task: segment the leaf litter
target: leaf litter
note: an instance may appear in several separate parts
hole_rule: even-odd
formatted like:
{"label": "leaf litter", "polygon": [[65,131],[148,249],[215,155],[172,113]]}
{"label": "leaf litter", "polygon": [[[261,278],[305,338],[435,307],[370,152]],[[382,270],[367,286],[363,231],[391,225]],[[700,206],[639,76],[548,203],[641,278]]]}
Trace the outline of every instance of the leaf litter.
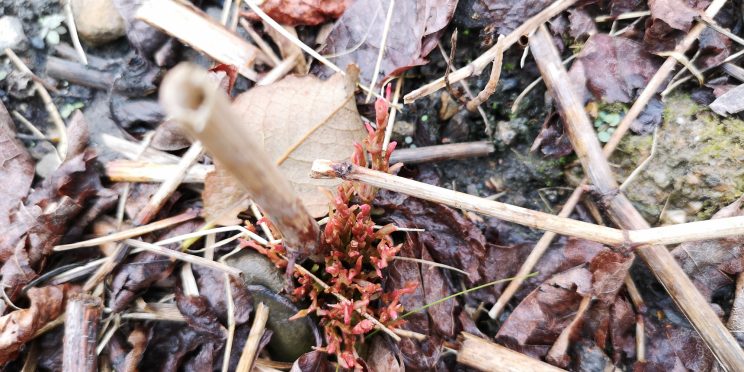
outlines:
{"label": "leaf litter", "polygon": [[[276,163],[314,218],[332,217],[323,234],[347,230],[354,238],[322,262],[282,262],[281,232],[250,211],[250,194],[207,153],[198,160],[200,166],[215,165],[204,181],[180,186],[160,211],[160,217],[199,207],[203,218],[140,237],[143,241],[155,241],[219,225],[241,226],[275,240],[264,246],[243,236],[241,242],[212,249],[201,244],[229,237],[222,232],[194,244],[170,244],[167,249],[212,258],[234,255],[225,262],[247,272],[241,279],[195,264],[187,275],[179,262],[147,251],[126,255],[103,284],[107,308],[117,316],[152,311],[160,305],[178,313],[175,321],[123,319],[98,330],[112,331],[102,354],[116,370],[235,370],[250,330],[256,301],[270,303],[273,315],[256,353],[295,371],[333,370],[351,366],[373,370],[462,370],[449,350],[458,348],[458,336],[464,331],[569,370],[631,369],[638,370],[712,370],[714,355],[650,277],[635,278],[634,254],[588,241],[564,237],[551,246],[499,319],[489,320],[482,311],[501,296],[505,282],[469,290],[514,275],[534,244],[534,235],[493,227],[504,223],[384,190],[372,201],[373,189],[311,179],[308,170],[315,159],[347,160],[378,167],[388,150],[378,145],[388,118],[357,96],[357,81],[383,93],[389,78],[406,75],[404,92],[442,75],[446,64],[430,52],[438,46],[455,49],[453,65],[474,59],[500,35],[507,34],[549,5],[549,1],[460,0],[372,1],[279,0],[262,2],[262,10],[347,72],[332,74],[333,69],[305,58],[291,69],[301,76],[290,76],[261,87],[236,76],[237,66],[219,65],[211,71],[226,93],[238,92],[232,105],[261,147]],[[41,368],[61,370],[62,329],[35,333],[64,313],[65,302],[78,288],[74,285],[47,285],[72,262],[91,263],[112,253],[92,247],[69,253],[53,253],[54,245],[82,240],[100,220],[112,231],[128,228],[126,217],[136,215],[158,189],[158,184],[113,185],[99,176],[101,161],[89,142],[102,119],[91,111],[76,112],[67,123],[68,148],[57,168],[34,175],[40,150],[3,108],[0,112],[0,184],[6,192],[0,199],[0,282],[6,299],[0,319],[0,363],[15,368],[38,347]],[[564,57],[576,53],[570,68],[571,83],[601,126],[616,124],[664,60],[654,53],[669,51],[692,28],[710,1],[662,0],[616,0],[602,3],[582,2],[548,22]],[[119,73],[92,57],[90,63],[112,79],[111,89],[98,97],[126,139],[177,156],[193,142],[176,122],[168,121],[154,99],[161,74],[178,60],[196,58],[172,37],[135,18],[138,1],[113,0],[127,26],[123,51],[135,50],[138,56],[115,60],[131,68]],[[740,238],[680,244],[671,251],[689,277],[734,332],[742,331],[744,300]],[[395,140],[429,145],[454,141],[517,138],[517,142],[500,147],[522,151],[536,131],[519,129],[494,139],[481,136],[480,122],[456,105],[451,108],[455,124],[435,120],[439,98],[400,108],[396,117],[417,129]],[[446,179],[455,167],[509,170],[498,153],[481,162],[394,167],[389,171],[420,179],[481,196],[483,179]],[[548,113],[535,143],[566,175],[572,171],[572,149],[555,110],[531,99],[535,124]],[[501,120],[499,131],[516,130],[499,106],[509,100],[509,88],[535,77],[534,62],[527,58],[523,70],[515,69],[522,51],[515,47],[505,55],[505,73],[494,97],[483,105],[490,119]],[[729,38],[709,28],[702,32],[692,63],[712,77],[737,47]],[[724,76],[695,89],[717,99],[711,106],[717,113],[736,116],[736,84]],[[642,135],[661,125],[665,102],[655,97],[631,129]],[[285,58],[294,57],[301,48],[264,24],[267,43]],[[375,324],[357,315],[359,309],[391,327],[414,333],[398,342],[379,333],[366,337]],[[59,85],[55,103],[75,108],[93,94]],[[647,303],[640,307],[624,287],[629,271],[639,283]],[[728,6],[715,21],[739,34],[737,10]],[[613,26],[597,17],[649,10],[639,21],[618,19]],[[514,184],[506,197],[513,204],[535,207],[518,188],[530,188]],[[636,327],[643,323],[647,358],[637,361]],[[283,271],[296,265],[328,281],[329,291],[308,276]],[[713,218],[741,216],[741,199],[718,212]],[[11,94],[2,100],[15,112],[23,93],[10,85]],[[251,255],[229,253],[235,248],[268,254],[259,268]],[[457,27],[462,41],[456,49],[441,37]],[[562,199],[549,191],[541,188],[545,204],[559,205]],[[356,246],[369,230],[377,251]],[[253,67],[260,76],[278,72],[260,63]],[[334,290],[346,293],[353,300],[348,303],[330,296]],[[301,319],[309,330],[306,335],[293,317],[312,314]],[[369,258],[358,267],[345,255]],[[573,217],[586,220],[591,213],[582,208]],[[463,270],[465,274],[426,263],[440,263]],[[470,88],[482,88],[484,79],[471,79]],[[720,190],[714,179],[705,179],[705,187]],[[152,152],[142,150],[141,161],[150,163]],[[330,201],[323,189],[343,195]],[[33,63],[44,49],[26,54]],[[255,15],[240,11],[239,16],[257,22]],[[221,9],[204,4],[206,12],[221,13]],[[193,278],[198,294],[185,289]],[[390,259],[397,253],[418,261]],[[302,344],[290,352],[284,341]],[[377,236],[371,224],[386,225]],[[36,124],[41,116],[24,111]],[[123,209],[124,222],[112,217]],[[424,231],[404,232],[397,228],[416,228]],[[626,26],[623,32],[611,37],[610,32]],[[231,339],[231,355],[223,356]],[[362,119],[376,117],[372,126]],[[492,184],[501,194],[504,185]]]}

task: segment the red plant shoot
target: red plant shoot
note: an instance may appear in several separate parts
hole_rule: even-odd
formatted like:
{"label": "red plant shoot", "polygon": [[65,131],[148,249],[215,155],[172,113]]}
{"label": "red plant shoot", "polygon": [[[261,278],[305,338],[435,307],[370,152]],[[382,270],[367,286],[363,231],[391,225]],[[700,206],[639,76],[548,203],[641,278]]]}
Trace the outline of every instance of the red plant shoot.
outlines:
{"label": "red plant shoot", "polygon": [[[311,305],[294,316],[298,318],[314,313],[318,316],[325,335],[326,345],[319,349],[337,356],[340,367],[357,369],[361,368],[356,346],[362,343],[366,334],[374,330],[374,324],[358,313],[366,313],[378,319],[389,328],[395,328],[404,322],[399,316],[403,309],[399,302],[401,296],[414,291],[415,283],[385,294],[382,288],[383,271],[400,249],[400,245],[395,245],[390,234],[397,229],[390,224],[376,231],[371,216],[371,203],[378,191],[370,186],[346,181],[339,185],[336,194],[331,196],[329,208],[329,219],[323,231],[323,241],[329,248],[323,263],[325,268],[314,273],[330,287],[325,289],[313,280],[311,276],[293,271],[298,284],[293,294],[296,298],[309,300]],[[376,116],[376,128],[366,124],[368,135],[361,143],[354,143],[353,164],[384,172],[388,172],[390,155],[397,143],[393,142],[383,151],[383,140],[388,117],[388,106],[386,101],[379,99],[375,102]],[[269,257],[278,267],[286,267],[287,263],[280,257],[284,247],[278,246],[268,249],[246,242],[250,246]],[[348,301],[338,301],[334,293],[342,295]]]}

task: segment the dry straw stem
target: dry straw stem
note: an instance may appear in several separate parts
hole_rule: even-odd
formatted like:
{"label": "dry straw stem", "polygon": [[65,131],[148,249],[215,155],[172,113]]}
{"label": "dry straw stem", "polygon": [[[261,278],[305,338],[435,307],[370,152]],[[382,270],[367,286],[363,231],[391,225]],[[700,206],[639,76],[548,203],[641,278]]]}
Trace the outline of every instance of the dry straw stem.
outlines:
{"label": "dry straw stem", "polygon": [[284,236],[284,242],[291,251],[298,252],[302,258],[318,254],[320,231],[316,222],[309,214],[287,180],[252,138],[252,134],[248,128],[232,110],[228,97],[217,86],[204,70],[192,64],[180,64],[171,70],[165,77],[160,89],[160,101],[166,112],[175,120],[181,123],[186,130],[203,143],[208,152],[249,191],[257,204],[261,205],[274,224]]}
{"label": "dry straw stem", "polygon": [[560,372],[564,370],[530,357],[518,352],[468,333],[462,332],[463,340],[462,345],[457,354],[457,362],[464,365],[483,371],[499,371],[512,372],[535,371]]}
{"label": "dry straw stem", "polygon": [[239,276],[242,272],[240,270],[222,263],[206,259],[202,257],[180,252],[172,250],[153,244],[131,239],[129,239],[124,242],[128,245],[142,249],[154,253],[194,264],[203,266],[235,276]]}
{"label": "dry straw stem", "polygon": [[588,223],[490,200],[369,169],[346,163],[339,163],[326,160],[316,160],[313,165],[313,177],[322,178],[332,178],[337,177],[366,184],[411,196],[494,217],[533,228],[555,232],[559,234],[581,238],[613,246],[634,246],[642,244],[674,244],[684,242],[744,235],[744,216],[725,218],[652,228],[644,228],[633,230],[622,230]]}
{"label": "dry straw stem", "polygon": [[34,88],[41,98],[48,113],[59,134],[59,141],[57,145],[57,152],[60,158],[64,160],[67,154],[67,143],[68,143],[66,127],[64,122],[57,108],[54,104],[51,96],[46,88],[35,75],[11,49],[7,48],[3,51],[9,58],[18,70],[30,77],[33,80]]}
{"label": "dry straw stem", "polygon": [[[450,83],[454,83],[475,75],[480,74],[487,65],[494,61],[498,53],[499,48],[506,50],[514,44],[518,42],[520,38],[527,35],[536,29],[540,25],[572,6],[578,0],[557,0],[542,11],[529,19],[510,33],[504,37],[502,45],[495,45],[483,54],[467,65],[448,75],[448,79]],[[419,88],[407,94],[404,98],[404,103],[407,104],[411,103],[418,99],[433,93],[440,89],[445,87],[445,82],[443,77],[442,77]]]}
{"label": "dry straw stem", "polygon": [[98,328],[102,311],[101,300],[97,297],[85,294],[78,294],[67,303],[65,315],[65,322],[63,349],[63,370],[73,372],[93,372],[97,371],[97,360],[96,347]]}
{"label": "dry straw stem", "polygon": [[255,81],[257,74],[252,68],[254,62],[271,63],[258,49],[235,34],[197,8],[187,3],[173,0],[148,0],[137,11],[136,17],[154,27],[176,38],[219,62],[236,66],[240,74],[249,79]]}
{"label": "dry straw stem", "polygon": [[[456,143],[395,150],[392,154],[390,160],[391,164],[399,163],[414,164],[444,160],[467,158],[486,156],[495,151],[492,143],[488,141]],[[170,162],[166,163],[118,159],[105,164],[106,176],[113,182],[163,182],[171,177],[177,170],[177,165]],[[207,174],[215,169],[213,165],[195,164],[189,168],[182,183],[203,183]]]}
{"label": "dry straw stem", "polygon": [[134,225],[140,225],[149,223],[157,214],[170,197],[176,190],[186,176],[188,170],[197,160],[202,155],[203,147],[199,141],[195,141],[186,152],[180,160],[175,171],[170,175],[171,177],[165,180],[143,208],[135,217],[133,221]]}
{"label": "dry straw stem", "polygon": [[[676,60],[670,56],[652,78],[639,97],[619,125],[608,143],[603,147],[604,156],[610,156],[614,151],[622,138],[653,95],[657,92],[662,83],[666,80],[676,64]],[[554,232],[546,232],[539,240],[521,267],[517,275],[519,277],[532,271],[534,267],[556,237]],[[506,287],[497,301],[489,312],[489,316],[496,318],[505,307],[523,283],[523,279],[515,279]],[[565,203],[558,215],[562,217],[569,217],[581,198],[584,187],[588,184],[585,177]],[[674,50],[682,52],[687,50],[697,38],[702,30],[701,25],[696,25]],[[723,1],[717,0],[708,7],[706,14],[714,16],[720,9]]]}
{"label": "dry straw stem", "polygon": [[251,371],[256,358],[259,345],[259,343],[264,333],[269,314],[269,308],[261,302],[258,305],[256,309],[253,322],[246,342],[243,349],[236,371],[239,372],[247,372]]}
{"label": "dry straw stem", "polygon": [[90,247],[111,242],[119,241],[136,237],[165,228],[193,219],[199,215],[194,211],[189,211],[184,213],[145,225],[118,232],[108,235],[80,242],[55,246],[53,251],[63,251],[86,247]]}
{"label": "dry straw stem", "polygon": [[[649,225],[635,209],[631,203],[619,190],[609,165],[581,101],[574,90],[566,83],[569,79],[566,71],[561,62],[560,57],[545,26],[541,26],[530,40],[530,47],[539,69],[565,123],[565,130],[581,163],[592,185],[601,195],[605,195],[604,202],[611,217],[615,223],[626,229],[634,229],[627,232],[633,243],[645,243],[656,244],[637,247],[635,251],[647,264],[651,270],[695,328],[724,368],[733,371],[744,371],[744,353],[736,341],[666,248],[660,244],[671,244],[662,240],[650,241],[635,240],[636,234],[667,229],[666,233],[675,233],[684,234],[695,240],[711,239],[710,230],[699,229],[702,225],[692,226],[696,224],[706,223],[708,229],[717,229],[723,227],[714,220],[650,229]],[[744,219],[738,220],[731,219],[723,224],[733,223],[732,228],[737,225],[739,229],[744,228]]]}
{"label": "dry straw stem", "polygon": [[72,9],[71,2],[73,0],[65,0],[64,3],[64,7],[66,19],[70,33],[71,38],[80,63],[87,65],[88,61],[85,53],[80,42]]}

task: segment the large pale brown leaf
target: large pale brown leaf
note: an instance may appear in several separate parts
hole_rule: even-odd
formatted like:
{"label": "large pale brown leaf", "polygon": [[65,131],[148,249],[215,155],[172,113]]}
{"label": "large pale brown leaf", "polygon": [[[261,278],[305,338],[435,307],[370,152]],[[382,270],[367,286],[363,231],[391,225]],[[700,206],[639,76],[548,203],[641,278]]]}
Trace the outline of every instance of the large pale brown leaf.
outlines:
{"label": "large pale brown leaf", "polygon": [[[351,68],[345,76],[337,74],[325,81],[311,76],[302,77],[290,76],[268,86],[256,87],[238,96],[232,105],[255,135],[254,139],[272,159],[278,160],[287,149],[297,142],[311,129],[319,123],[324,123],[298,147],[279,168],[289,180],[312,216],[321,218],[328,210],[328,200],[325,194],[319,191],[319,187],[332,188],[341,181],[335,180],[319,180],[310,178],[310,170],[312,162],[319,158],[338,160],[346,159],[352,154],[354,141],[361,142],[366,133],[356,108],[353,97],[358,69]],[[244,149],[248,154],[255,149]]]}

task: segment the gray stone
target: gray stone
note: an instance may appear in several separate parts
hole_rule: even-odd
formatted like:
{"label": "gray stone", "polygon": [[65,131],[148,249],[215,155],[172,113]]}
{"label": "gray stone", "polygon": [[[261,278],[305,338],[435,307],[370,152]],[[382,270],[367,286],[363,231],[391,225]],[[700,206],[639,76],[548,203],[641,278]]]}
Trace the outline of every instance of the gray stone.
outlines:
{"label": "gray stone", "polygon": [[27,49],[28,45],[28,40],[23,30],[21,21],[18,18],[10,16],[4,16],[0,18],[0,50],[4,50],[5,48],[9,48],[15,51],[23,51]]}
{"label": "gray stone", "polygon": [[95,46],[103,44],[121,37],[125,34],[125,25],[124,20],[120,15],[114,5],[112,0],[71,0],[71,4],[79,37],[87,43]]}

